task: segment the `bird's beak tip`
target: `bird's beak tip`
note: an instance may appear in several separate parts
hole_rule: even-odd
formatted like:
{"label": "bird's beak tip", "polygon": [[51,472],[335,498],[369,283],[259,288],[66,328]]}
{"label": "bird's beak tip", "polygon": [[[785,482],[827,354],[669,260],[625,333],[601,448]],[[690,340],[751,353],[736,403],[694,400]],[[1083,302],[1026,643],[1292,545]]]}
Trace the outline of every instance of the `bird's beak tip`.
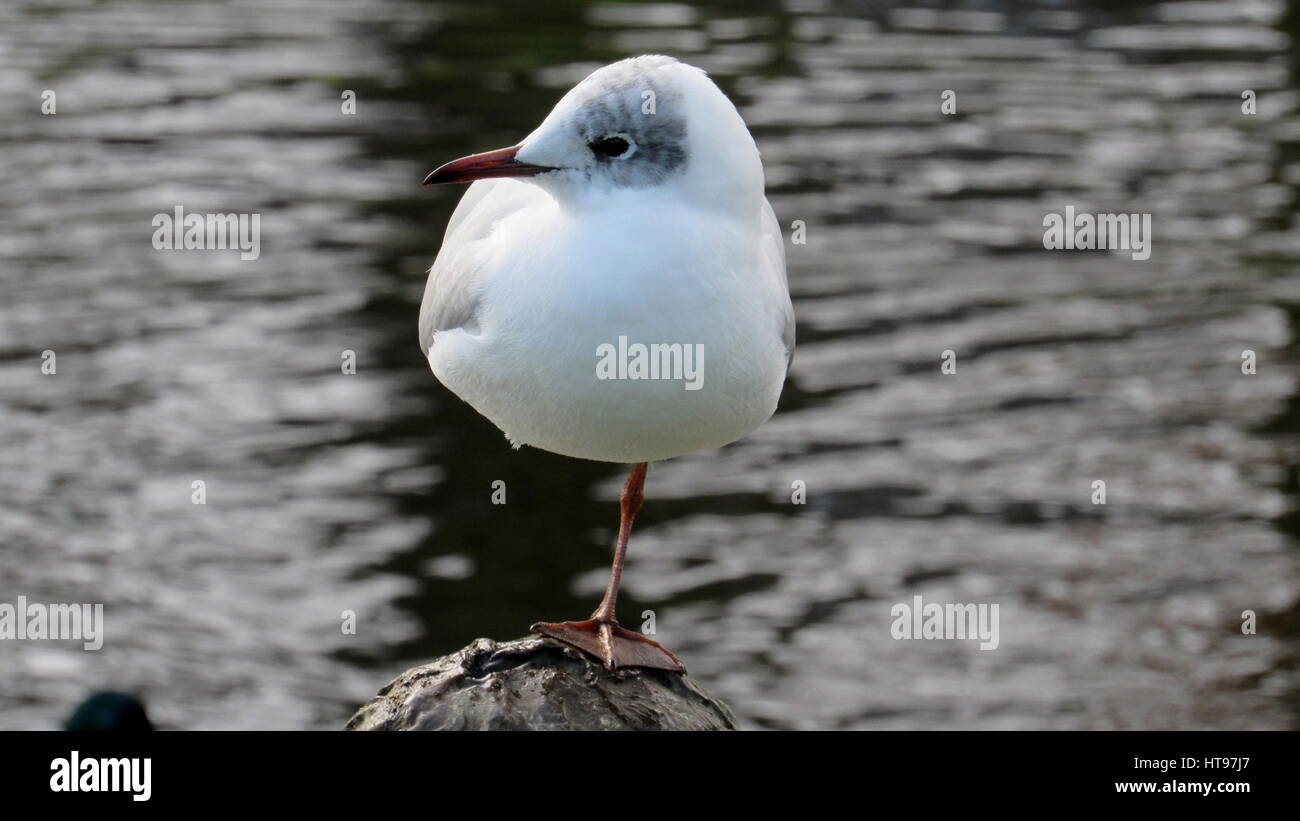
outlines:
{"label": "bird's beak tip", "polygon": [[483,179],[532,176],[553,169],[543,166],[539,166],[521,162],[515,158],[520,146],[510,147],[476,154],[454,160],[439,167],[425,177],[421,186],[470,182]]}

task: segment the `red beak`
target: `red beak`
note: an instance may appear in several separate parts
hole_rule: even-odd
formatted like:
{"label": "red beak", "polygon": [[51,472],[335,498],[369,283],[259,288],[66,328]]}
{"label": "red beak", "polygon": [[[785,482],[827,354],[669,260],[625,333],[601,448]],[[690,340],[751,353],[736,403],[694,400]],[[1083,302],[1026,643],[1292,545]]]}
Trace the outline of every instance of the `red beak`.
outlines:
{"label": "red beak", "polygon": [[517,161],[515,156],[520,146],[515,146],[472,155],[449,162],[436,169],[425,178],[422,185],[429,185],[470,182],[481,179],[531,176],[554,169],[549,167],[533,165]]}

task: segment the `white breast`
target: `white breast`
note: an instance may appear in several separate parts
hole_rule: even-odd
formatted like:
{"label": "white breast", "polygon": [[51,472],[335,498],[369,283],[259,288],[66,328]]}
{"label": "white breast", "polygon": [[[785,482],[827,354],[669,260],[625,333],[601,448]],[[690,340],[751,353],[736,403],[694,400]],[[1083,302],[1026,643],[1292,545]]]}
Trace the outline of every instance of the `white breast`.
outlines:
{"label": "white breast", "polygon": [[[744,217],[712,214],[672,204],[644,191],[579,214],[565,213],[552,198],[527,183],[503,179],[476,193],[471,214],[455,216],[432,276],[423,314],[473,316],[434,334],[427,354],[433,371],[446,386],[501,428],[513,441],[573,457],[622,462],[652,461],[726,444],[752,431],[774,412],[785,374],[788,348],[782,336],[790,309],[782,261],[771,249],[774,220],[759,210]],[[682,345],[703,353],[698,390],[688,390],[684,379],[599,378],[598,365],[622,336],[630,353],[636,344]],[[439,294],[461,301],[459,306],[438,305]]]}

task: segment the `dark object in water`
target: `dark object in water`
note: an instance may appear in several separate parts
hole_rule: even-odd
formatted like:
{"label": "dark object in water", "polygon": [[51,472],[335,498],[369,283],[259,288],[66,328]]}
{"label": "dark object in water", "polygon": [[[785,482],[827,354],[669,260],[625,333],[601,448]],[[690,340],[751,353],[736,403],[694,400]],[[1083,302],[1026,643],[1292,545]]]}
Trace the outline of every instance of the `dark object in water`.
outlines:
{"label": "dark object in water", "polygon": [[608,670],[592,657],[553,639],[532,637],[498,644],[490,639],[477,639],[464,649],[402,673],[355,713],[344,728],[350,730],[733,730],[738,728],[729,707],[708,695],[684,674],[652,669]]}
{"label": "dark object in water", "polygon": [[99,691],[86,698],[75,710],[65,723],[64,730],[101,732],[114,731],[150,731],[154,729],[140,700],[129,694],[110,691]]}

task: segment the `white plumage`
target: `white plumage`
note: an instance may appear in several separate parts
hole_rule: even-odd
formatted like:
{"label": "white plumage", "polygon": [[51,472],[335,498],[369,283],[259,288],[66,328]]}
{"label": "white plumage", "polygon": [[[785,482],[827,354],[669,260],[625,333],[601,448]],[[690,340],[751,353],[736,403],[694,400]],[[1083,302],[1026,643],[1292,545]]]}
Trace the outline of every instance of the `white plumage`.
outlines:
{"label": "white plumage", "polygon": [[[429,176],[435,182],[475,179],[453,215],[427,285],[420,317],[420,338],[433,371],[446,386],[503,430],[511,441],[574,457],[615,462],[646,462],[728,444],[760,426],[775,410],[795,338],[779,224],[764,196],[762,168],[754,142],[735,108],[702,71],[662,56],[624,60],[593,73],[564,97],[544,122],[515,149],[466,173],[460,160]],[[703,346],[702,385],[693,391],[676,379],[601,379],[597,367],[601,345],[617,345],[621,336],[633,343]]]}

